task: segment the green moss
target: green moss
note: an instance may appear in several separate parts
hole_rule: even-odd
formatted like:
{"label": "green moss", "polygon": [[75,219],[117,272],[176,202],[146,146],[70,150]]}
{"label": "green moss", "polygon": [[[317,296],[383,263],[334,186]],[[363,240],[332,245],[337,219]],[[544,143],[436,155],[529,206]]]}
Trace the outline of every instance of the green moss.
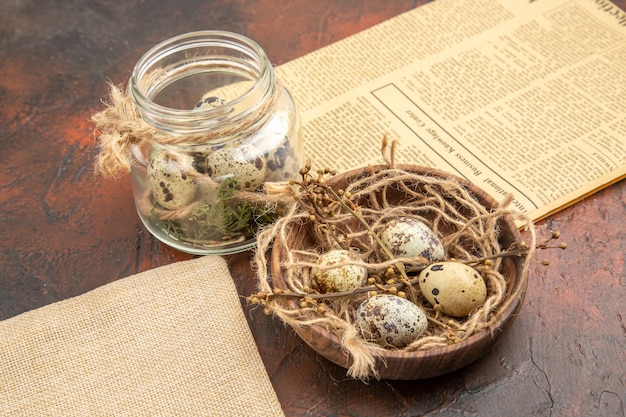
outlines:
{"label": "green moss", "polygon": [[278,216],[266,204],[256,203],[246,200],[239,199],[236,194],[240,189],[239,181],[235,179],[229,179],[221,182],[212,201],[199,203],[187,218],[171,220],[164,220],[158,217],[156,210],[152,210],[153,222],[168,234],[180,241],[198,245],[212,245],[240,239],[248,239],[254,236],[259,226],[273,222]]}

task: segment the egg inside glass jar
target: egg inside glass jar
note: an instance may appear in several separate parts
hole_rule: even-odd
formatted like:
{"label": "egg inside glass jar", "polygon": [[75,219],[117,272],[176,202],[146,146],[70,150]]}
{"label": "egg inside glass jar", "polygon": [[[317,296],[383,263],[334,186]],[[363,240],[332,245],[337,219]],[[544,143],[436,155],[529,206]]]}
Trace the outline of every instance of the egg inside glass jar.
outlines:
{"label": "egg inside glass jar", "polygon": [[264,183],[267,167],[266,159],[253,145],[241,145],[237,147],[226,147],[215,151],[211,153],[206,157],[204,169],[205,173],[217,181],[221,181],[225,179],[236,179],[241,187],[248,190],[254,190]]}
{"label": "egg inside glass jar", "polygon": [[470,266],[457,262],[439,262],[429,266],[419,273],[419,286],[420,290],[429,303],[438,308],[445,314],[455,317],[465,317],[485,302],[487,295],[486,284],[480,273]]}
{"label": "egg inside glass jar", "polygon": [[197,185],[191,174],[193,172],[192,159],[185,155],[173,153],[163,150],[161,150],[152,158],[147,168],[147,172],[148,180],[154,200],[162,207],[169,210],[174,210],[179,209],[194,201],[197,190]]}
{"label": "egg inside glass jar", "polygon": [[425,224],[418,219],[407,217],[402,217],[388,222],[381,230],[380,235],[381,240],[395,257],[402,257],[413,258],[422,257],[430,261],[439,261],[444,259],[445,254],[443,246],[440,240],[434,232]]}
{"label": "egg inside glass jar", "polygon": [[[295,175],[299,171],[301,162],[298,156],[298,152],[294,147],[290,139],[285,134],[278,145],[269,150],[265,156],[267,163],[267,170],[266,181],[285,181],[296,176]],[[259,140],[261,146],[263,144],[263,140]],[[267,149],[272,147],[266,146]]]}
{"label": "egg inside glass jar", "polygon": [[359,306],[356,313],[355,325],[364,339],[386,347],[403,348],[419,338],[424,333],[428,326],[428,320],[422,309],[407,299],[390,294],[379,294],[371,297],[362,302]]}

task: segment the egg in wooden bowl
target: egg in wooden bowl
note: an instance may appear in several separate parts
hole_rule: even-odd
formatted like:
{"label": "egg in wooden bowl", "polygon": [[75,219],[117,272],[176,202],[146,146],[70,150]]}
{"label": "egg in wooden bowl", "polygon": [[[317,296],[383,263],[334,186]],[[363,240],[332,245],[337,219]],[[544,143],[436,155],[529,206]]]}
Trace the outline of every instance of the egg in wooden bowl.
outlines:
{"label": "egg in wooden bowl", "polygon": [[[291,195],[295,203],[274,225],[258,233],[256,260],[260,291],[250,297],[251,302],[264,305],[267,313],[275,314],[292,327],[307,344],[325,358],[347,369],[348,376],[365,380],[369,378],[404,380],[428,378],[445,374],[466,366],[486,354],[504,334],[518,315],[526,292],[529,265],[535,246],[532,223],[525,224],[532,242],[524,243],[519,232],[520,222],[528,219],[506,206],[500,205],[482,190],[462,178],[434,169],[411,165],[381,165],[367,167],[335,175],[327,169],[313,172],[308,167],[300,171],[302,179],[290,182]],[[351,279],[363,283],[346,291],[326,290],[315,277],[343,271],[358,271]],[[319,262],[332,251],[351,254],[332,262]],[[271,251],[269,270],[264,256]]]}

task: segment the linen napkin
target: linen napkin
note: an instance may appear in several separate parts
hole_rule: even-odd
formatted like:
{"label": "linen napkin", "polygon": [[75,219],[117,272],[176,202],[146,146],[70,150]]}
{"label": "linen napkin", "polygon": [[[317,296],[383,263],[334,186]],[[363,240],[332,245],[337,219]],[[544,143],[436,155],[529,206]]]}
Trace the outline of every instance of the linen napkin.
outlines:
{"label": "linen napkin", "polygon": [[40,308],[0,322],[0,416],[11,416],[284,416],[245,318],[236,289],[224,260],[214,255],[152,269],[105,285],[85,294]]}

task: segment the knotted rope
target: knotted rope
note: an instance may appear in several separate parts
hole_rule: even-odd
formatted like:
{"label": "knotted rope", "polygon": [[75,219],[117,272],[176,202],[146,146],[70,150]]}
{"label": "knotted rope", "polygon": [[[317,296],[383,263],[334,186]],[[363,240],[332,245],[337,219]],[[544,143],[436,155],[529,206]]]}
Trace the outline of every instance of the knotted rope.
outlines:
{"label": "knotted rope", "polygon": [[[106,177],[110,176],[115,177],[119,176],[130,171],[132,163],[131,152],[131,145],[145,142],[163,145],[200,145],[244,131],[255,124],[269,111],[274,107],[282,92],[282,88],[278,83],[273,95],[248,114],[229,123],[216,124],[215,128],[208,129],[200,135],[181,135],[167,134],[146,122],[140,115],[136,106],[131,97],[120,88],[111,83],[108,101],[104,102],[106,108],[92,116],[92,120],[95,124],[95,131],[100,150],[95,167],[97,172]],[[228,102],[223,105],[228,106]]]}

